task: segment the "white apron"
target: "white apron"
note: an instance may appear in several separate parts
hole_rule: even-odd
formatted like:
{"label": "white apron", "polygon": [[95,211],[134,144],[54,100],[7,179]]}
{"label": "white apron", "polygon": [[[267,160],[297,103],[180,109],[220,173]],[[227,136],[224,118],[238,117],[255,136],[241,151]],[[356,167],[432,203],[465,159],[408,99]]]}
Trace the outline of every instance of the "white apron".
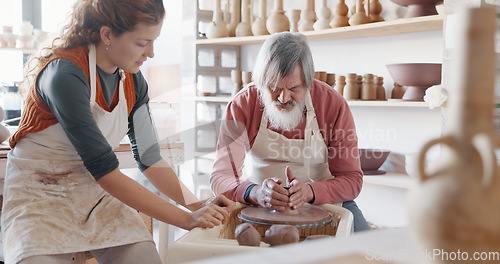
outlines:
{"label": "white apron", "polygon": [[[104,191],[86,169],[81,159],[58,123],[42,131],[28,135],[16,144],[15,148],[8,154],[7,172],[5,180],[2,216],[2,231],[6,264],[16,263],[30,256],[53,254],[60,254],[93,250],[144,241],[153,241],[150,234],[136,210],[127,206]],[[107,112],[95,102],[96,90],[96,77],[95,46],[91,45],[89,55],[89,60],[91,79],[91,111],[98,126],[112,147],[117,147],[126,133],[128,124],[128,113],[123,87],[124,74],[120,69],[122,78],[119,85],[119,102],[112,112]]]}
{"label": "white apron", "polygon": [[262,117],[259,130],[250,153],[251,159],[251,168],[245,167],[248,180],[260,184],[263,180],[273,177],[281,177],[283,187],[286,182],[285,168],[289,165],[295,177],[303,182],[313,182],[324,181],[333,178],[329,170],[328,159],[328,150],[318,126],[316,115],[314,110],[309,92],[306,92],[305,103],[307,110],[305,132],[304,139],[289,139],[282,135],[267,128],[268,118],[264,110]]}

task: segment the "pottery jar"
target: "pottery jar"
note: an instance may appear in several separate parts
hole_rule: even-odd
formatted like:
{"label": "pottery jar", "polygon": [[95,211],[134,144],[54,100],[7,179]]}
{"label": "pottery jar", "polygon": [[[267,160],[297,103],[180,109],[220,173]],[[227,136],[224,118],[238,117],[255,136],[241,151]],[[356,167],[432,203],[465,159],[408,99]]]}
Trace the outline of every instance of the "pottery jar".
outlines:
{"label": "pottery jar", "polygon": [[267,18],[267,0],[260,0],[259,9],[259,14],[258,16],[252,24],[252,31],[253,35],[257,36],[258,35],[269,35],[266,24]]}
{"label": "pottery jar", "polygon": [[206,37],[210,39],[215,38],[227,37],[228,36],[228,32],[227,27],[223,20],[222,12],[221,7],[221,0],[214,0],[213,20],[208,26],[206,30]]}
{"label": "pottery jar", "polygon": [[275,3],[275,7],[270,17],[268,18],[266,23],[267,29],[271,34],[279,32],[282,32],[290,30],[290,23],[288,18],[285,14],[285,12],[283,9],[283,0],[275,0],[274,3]]}
{"label": "pottery jar", "polygon": [[235,34],[237,37],[242,36],[252,36],[253,34],[251,29],[251,25],[250,18],[251,17],[250,10],[250,0],[242,0],[241,5],[241,21],[238,25],[235,30]]}
{"label": "pottery jar", "polygon": [[316,15],[314,5],[315,4],[314,0],[306,0],[305,3],[305,8],[302,10],[300,19],[298,27],[299,31],[299,32],[310,31],[314,30],[314,29],[313,25],[316,20]]}
{"label": "pottery jar", "polygon": [[[429,250],[438,248],[444,252],[464,252],[471,258],[475,252],[497,252],[500,247],[500,175],[493,147],[497,141],[494,135],[493,118],[495,71],[495,58],[494,39],[496,20],[495,8],[474,8],[464,10],[457,14],[459,23],[456,71],[454,75],[457,79],[450,89],[454,89],[449,95],[447,123],[447,135],[429,142],[423,146],[418,159],[419,183],[411,190],[409,200],[409,217],[412,234],[421,246]],[[433,167],[425,165],[425,155],[430,148],[438,143],[447,147],[442,150],[440,159]],[[456,260],[438,258],[434,260],[441,263],[456,263]],[[490,259],[491,264],[499,260]]]}

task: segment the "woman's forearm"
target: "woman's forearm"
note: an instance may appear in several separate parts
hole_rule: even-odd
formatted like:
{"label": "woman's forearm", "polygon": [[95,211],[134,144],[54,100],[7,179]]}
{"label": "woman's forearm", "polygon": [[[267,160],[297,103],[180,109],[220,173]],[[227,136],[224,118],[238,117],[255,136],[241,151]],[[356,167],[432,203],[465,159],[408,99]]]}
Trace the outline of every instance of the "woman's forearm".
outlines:
{"label": "woman's forearm", "polygon": [[98,180],[99,185],[114,197],[131,207],[154,218],[166,223],[174,225],[181,228],[189,230],[195,227],[194,224],[194,220],[191,214],[166,201],[143,186],[119,171],[119,169],[115,169],[115,170],[104,176]]}
{"label": "woman's forearm", "polygon": [[161,192],[176,202],[188,209],[192,211],[198,210],[204,206],[204,204],[182,183],[176,174],[166,161],[162,159],[147,169],[143,173],[155,187]]}

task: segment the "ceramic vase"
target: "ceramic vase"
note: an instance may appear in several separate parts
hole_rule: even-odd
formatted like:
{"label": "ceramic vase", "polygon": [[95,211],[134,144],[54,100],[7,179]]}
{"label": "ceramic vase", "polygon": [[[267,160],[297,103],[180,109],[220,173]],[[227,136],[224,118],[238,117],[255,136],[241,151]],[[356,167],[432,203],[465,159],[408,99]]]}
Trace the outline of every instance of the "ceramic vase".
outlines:
{"label": "ceramic vase", "polygon": [[363,3],[363,0],[356,0],[356,11],[349,19],[349,23],[352,27],[352,25],[357,25],[362,24],[369,23],[372,21],[371,20],[366,14]]}
{"label": "ceramic vase", "polygon": [[315,4],[314,0],[306,0],[305,3],[305,8],[301,11],[301,15],[298,27],[299,32],[311,31],[315,29],[314,28],[313,26],[316,20],[315,5]]}
{"label": "ceramic vase", "polygon": [[206,30],[206,36],[208,39],[226,37],[228,36],[228,33],[227,26],[223,20],[223,13],[221,9],[221,0],[214,0],[213,20],[208,26]]}
{"label": "ceramic vase", "polygon": [[[423,248],[445,252],[461,252],[460,257],[473,257],[474,252],[497,252],[500,247],[500,175],[493,147],[496,143],[493,121],[495,73],[495,59],[494,38],[496,21],[494,8],[476,8],[462,10],[457,19],[461,23],[456,27],[460,29],[456,52],[457,64],[454,74],[456,83],[449,87],[454,91],[449,93],[447,127],[447,134],[424,145],[418,157],[418,185],[410,191],[409,203],[409,217],[412,234]],[[440,160],[433,167],[425,165],[425,155],[429,149],[438,144],[446,146],[441,152]],[[441,263],[458,263],[457,259],[436,257],[435,261]],[[491,258],[480,263],[498,263],[496,259]],[[464,263],[470,263],[467,258]]]}
{"label": "ceramic vase", "polygon": [[334,9],[334,18],[331,20],[330,25],[333,28],[347,26],[349,26],[349,19],[347,15],[349,11],[348,7],[345,3],[345,0],[339,0]]}
{"label": "ceramic vase", "polygon": [[290,19],[290,32],[295,33],[299,32],[298,29],[298,23],[300,19],[301,11],[300,9],[294,9],[290,10],[289,21]]}
{"label": "ceramic vase", "polygon": [[272,34],[274,33],[288,31],[290,30],[290,23],[288,18],[285,14],[285,12],[283,9],[283,0],[275,0],[274,3],[274,9],[271,15],[267,20],[266,25],[268,32]]}
{"label": "ceramic vase", "polygon": [[318,30],[331,28],[330,24],[331,18],[331,11],[327,6],[327,0],[322,0],[321,5],[321,6],[318,10],[317,15],[319,19],[313,24],[313,26],[314,30]]}
{"label": "ceramic vase", "polygon": [[365,74],[364,77],[364,82],[362,86],[360,96],[362,101],[363,100],[376,100],[377,98],[376,88],[374,85],[374,78],[373,74]]}
{"label": "ceramic vase", "polygon": [[343,90],[343,95],[346,100],[358,100],[360,97],[360,89],[357,83],[357,74],[355,73],[348,73],[346,77],[346,83]]}
{"label": "ceramic vase", "polygon": [[259,3],[259,14],[258,16],[252,24],[252,31],[253,35],[257,36],[258,35],[269,35],[266,24],[267,20],[267,0],[260,0]]}
{"label": "ceramic vase", "polygon": [[345,76],[337,76],[334,88],[339,94],[343,95],[344,93],[344,88],[346,84],[346,80]]}
{"label": "ceramic vase", "polygon": [[405,91],[405,90],[402,86],[397,83],[394,83],[394,86],[391,92],[391,98],[394,99],[402,99],[404,95]]}
{"label": "ceramic vase", "polygon": [[374,81],[376,93],[376,100],[386,100],[386,93],[385,89],[383,85],[383,77],[377,76],[376,78],[375,76],[375,81]]}
{"label": "ceramic vase", "polygon": [[379,0],[371,0],[370,3],[370,18],[372,21],[373,22],[380,22],[384,21],[384,18],[380,15],[382,11],[382,6]]}
{"label": "ceramic vase", "polygon": [[236,37],[243,36],[252,36],[253,34],[251,29],[251,25],[250,18],[251,17],[250,10],[250,4],[251,4],[250,0],[242,0],[241,5],[241,21],[236,28],[235,33]]}
{"label": "ceramic vase", "polygon": [[230,15],[229,13],[230,21],[227,25],[228,33],[229,38],[230,37],[234,37],[236,36],[235,32],[237,27],[240,20],[240,0],[232,0],[229,2],[230,8]]}

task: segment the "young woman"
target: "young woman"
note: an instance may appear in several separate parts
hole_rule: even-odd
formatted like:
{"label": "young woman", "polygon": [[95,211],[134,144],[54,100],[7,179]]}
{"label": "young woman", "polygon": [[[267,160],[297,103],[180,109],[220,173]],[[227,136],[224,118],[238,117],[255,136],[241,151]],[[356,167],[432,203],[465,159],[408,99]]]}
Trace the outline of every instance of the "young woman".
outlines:
{"label": "young woman", "polygon": [[[145,60],[154,56],[153,45],[161,30],[165,13],[162,0],[80,0],[75,3],[69,24],[63,28],[59,37],[28,64],[26,78],[27,98],[19,129],[10,139],[12,150],[9,154],[5,181],[2,217],[2,231],[6,263],[69,263],[74,252],[91,251],[100,263],[161,263],[150,235],[138,214],[137,210],[164,222],[189,230],[195,227],[211,228],[227,220],[235,203],[222,196],[216,197],[212,203],[205,205],[186,189],[166,161],[161,158],[148,107],[147,83],[138,69]],[[117,159],[113,150],[127,133],[130,139],[134,155],[140,169],[157,189],[192,212],[187,212],[167,202],[120,172]]]}

